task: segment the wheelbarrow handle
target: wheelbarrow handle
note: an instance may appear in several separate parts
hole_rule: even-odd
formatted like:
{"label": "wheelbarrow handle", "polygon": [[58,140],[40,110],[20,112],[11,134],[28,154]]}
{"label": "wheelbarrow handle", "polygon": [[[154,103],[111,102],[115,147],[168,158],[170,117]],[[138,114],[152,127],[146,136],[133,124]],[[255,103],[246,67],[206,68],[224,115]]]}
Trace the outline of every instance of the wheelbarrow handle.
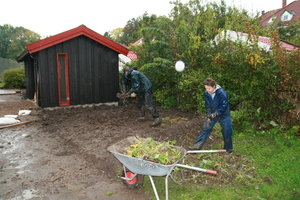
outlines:
{"label": "wheelbarrow handle", "polygon": [[188,151],[185,153],[222,153],[227,151],[224,149],[220,150],[198,150]]}
{"label": "wheelbarrow handle", "polygon": [[217,171],[210,170],[206,170],[206,173],[212,174],[216,175],[217,173]]}
{"label": "wheelbarrow handle", "polygon": [[176,166],[189,169],[203,172],[213,174],[215,174],[216,176],[217,172],[218,171],[208,170],[204,169],[190,166],[186,165],[178,164],[176,164]]}

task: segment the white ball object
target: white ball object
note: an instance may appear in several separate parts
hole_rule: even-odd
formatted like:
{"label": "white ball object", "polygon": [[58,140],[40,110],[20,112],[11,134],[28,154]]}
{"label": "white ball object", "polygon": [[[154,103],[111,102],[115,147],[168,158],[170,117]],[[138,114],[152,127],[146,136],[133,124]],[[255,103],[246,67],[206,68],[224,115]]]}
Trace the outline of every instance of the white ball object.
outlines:
{"label": "white ball object", "polygon": [[176,62],[175,67],[176,71],[178,72],[182,72],[183,71],[185,67],[185,63],[182,61],[180,60]]}

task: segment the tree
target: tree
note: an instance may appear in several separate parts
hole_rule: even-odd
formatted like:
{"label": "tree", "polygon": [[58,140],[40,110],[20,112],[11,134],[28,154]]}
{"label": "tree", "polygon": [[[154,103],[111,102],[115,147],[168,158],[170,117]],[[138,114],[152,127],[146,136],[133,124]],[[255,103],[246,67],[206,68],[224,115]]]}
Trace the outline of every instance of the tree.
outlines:
{"label": "tree", "polygon": [[[300,46],[300,18],[298,21],[292,22],[286,26],[281,26],[280,26],[278,30],[279,32],[280,39],[297,45]],[[282,25],[282,23],[280,24]]]}
{"label": "tree", "polygon": [[21,63],[18,63],[17,61],[9,59],[3,58],[0,57],[0,77],[2,73],[2,72],[8,69],[13,68],[18,68],[23,66],[25,64]]}
{"label": "tree", "polygon": [[123,29],[122,32],[117,39],[116,42],[118,42],[122,44],[129,45],[131,43],[133,43],[139,39],[138,35],[137,34],[139,27],[138,28],[138,23],[139,19],[132,18],[132,19],[128,21],[126,25]]}
{"label": "tree", "polygon": [[[259,127],[273,120],[280,123],[297,124],[299,120],[300,101],[299,96],[300,87],[299,80],[300,73],[299,64],[299,50],[287,54],[279,45],[279,36],[273,33],[278,31],[276,27],[265,29],[260,28],[260,20],[258,16],[250,17],[247,11],[227,6],[224,0],[219,4],[213,3],[203,4],[201,0],[191,0],[184,5],[178,0],[172,2],[174,5],[169,18],[146,14],[132,21],[124,28],[123,33],[129,33],[122,36],[129,41],[134,37],[143,38],[142,43],[138,45],[130,45],[130,49],[137,54],[139,60],[133,63],[150,78],[154,85],[154,93],[157,101],[163,106],[175,106],[185,110],[191,110],[198,112],[204,112],[203,90],[202,81],[208,77],[215,78],[222,87],[226,88],[230,96],[230,102],[234,110],[243,110],[246,114],[240,119],[241,125],[246,121]],[[224,40],[217,42],[213,39],[224,30],[229,30],[248,33],[249,44],[238,41],[230,41]],[[273,42],[272,52],[268,52],[258,47],[258,36],[270,36]],[[185,71],[179,73],[174,70],[176,60],[183,60],[186,65]],[[238,119],[235,124],[239,124]]]}
{"label": "tree", "polygon": [[11,37],[15,32],[15,28],[12,26],[8,24],[4,24],[3,26],[0,26],[0,57],[5,58],[7,58],[7,51],[9,47],[11,41]]}
{"label": "tree", "polygon": [[13,27],[10,25],[6,24],[2,26],[0,26],[0,39],[1,43],[0,48],[0,56],[4,58],[13,59],[14,59],[24,51],[26,47],[26,45],[37,41],[42,37],[38,34],[32,31],[20,26],[21,27]]}
{"label": "tree", "polygon": [[110,32],[105,32],[103,36],[107,38],[112,40],[112,36]]}
{"label": "tree", "polygon": [[122,36],[123,28],[115,28],[117,29],[112,29],[114,30],[110,31],[110,35],[112,39],[112,40],[117,41],[121,40],[119,38]]}

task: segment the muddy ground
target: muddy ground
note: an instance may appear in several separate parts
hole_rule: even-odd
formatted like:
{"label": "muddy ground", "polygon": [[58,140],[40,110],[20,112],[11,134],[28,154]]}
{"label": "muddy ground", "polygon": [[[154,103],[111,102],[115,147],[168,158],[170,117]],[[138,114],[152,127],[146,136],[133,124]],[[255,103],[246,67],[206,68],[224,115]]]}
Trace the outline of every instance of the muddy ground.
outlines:
{"label": "muddy ground", "polygon": [[[131,191],[125,186],[118,177],[122,168],[121,163],[106,149],[111,145],[129,136],[151,137],[158,141],[177,140],[177,145],[186,148],[193,143],[204,120],[203,116],[184,112],[174,109],[166,109],[156,106],[163,121],[161,125],[154,128],[149,126],[152,121],[151,115],[147,113],[145,122],[136,122],[137,114],[137,106],[134,101],[124,106],[98,106],[92,105],[76,107],[71,106],[52,109],[37,109],[36,103],[23,98],[22,93],[0,95],[0,117],[7,115],[17,115],[20,110],[31,110],[31,114],[18,117],[21,122],[31,122],[31,123],[0,129],[0,199],[21,200],[25,199],[66,200],[89,200],[93,199],[110,200],[130,200],[134,199],[149,200],[151,196],[142,189]],[[205,144],[208,150],[212,140]]]}

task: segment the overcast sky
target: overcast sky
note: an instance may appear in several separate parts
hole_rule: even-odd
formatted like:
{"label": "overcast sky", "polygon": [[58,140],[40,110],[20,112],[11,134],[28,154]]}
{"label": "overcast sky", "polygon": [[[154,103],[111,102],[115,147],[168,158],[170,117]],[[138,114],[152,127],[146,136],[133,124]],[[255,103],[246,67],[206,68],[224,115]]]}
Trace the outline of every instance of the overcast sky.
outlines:
{"label": "overcast sky", "polygon": [[[17,26],[21,26],[37,33],[43,37],[54,35],[74,28],[84,24],[89,28],[103,35],[104,33],[120,27],[123,28],[130,19],[139,17],[146,12],[149,14],[164,15],[168,16],[168,15],[173,7],[169,0],[85,0],[81,1],[71,0],[53,0],[49,1],[37,0],[1,0],[0,25],[9,24],[15,27]],[[250,12],[255,13],[263,10],[267,11],[277,9],[282,7],[282,0],[225,0],[228,5],[234,5],[238,8],[245,8]],[[202,2],[219,2],[222,0],[206,0]],[[188,0],[181,0],[182,4],[188,2]],[[294,0],[287,0],[287,4],[291,3]]]}

